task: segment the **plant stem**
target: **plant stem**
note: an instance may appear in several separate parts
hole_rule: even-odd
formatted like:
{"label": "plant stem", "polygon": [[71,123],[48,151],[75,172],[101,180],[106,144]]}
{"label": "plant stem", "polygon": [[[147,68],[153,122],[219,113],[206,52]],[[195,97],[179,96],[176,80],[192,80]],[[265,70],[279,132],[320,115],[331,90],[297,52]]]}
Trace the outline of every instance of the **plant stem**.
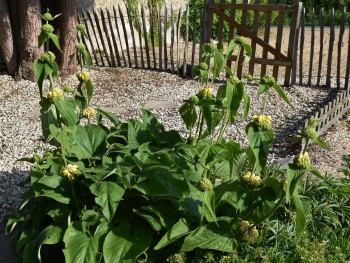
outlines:
{"label": "plant stem", "polygon": [[305,143],[302,153],[305,154],[309,143],[309,139],[307,137]]}
{"label": "plant stem", "polygon": [[266,91],[264,95],[263,103],[262,108],[261,115],[265,115],[264,114],[266,108],[268,96],[268,91]]}
{"label": "plant stem", "polygon": [[233,73],[234,73],[235,76],[237,76],[237,72],[239,61],[241,50],[241,46],[239,46],[238,51],[238,52],[235,64]]}
{"label": "plant stem", "polygon": [[80,210],[77,200],[75,190],[73,185],[70,181],[71,190],[72,190],[73,199],[77,209],[78,214]]}
{"label": "plant stem", "polygon": [[223,135],[226,128],[226,125],[229,113],[229,109],[227,107],[225,110],[224,116],[221,127],[219,133],[217,141],[218,144],[222,139]]}
{"label": "plant stem", "polygon": [[279,207],[285,199],[285,197],[284,196],[279,199],[279,200],[275,205],[269,212],[267,215],[251,226],[250,228],[252,228],[257,225],[261,223],[272,215]]}

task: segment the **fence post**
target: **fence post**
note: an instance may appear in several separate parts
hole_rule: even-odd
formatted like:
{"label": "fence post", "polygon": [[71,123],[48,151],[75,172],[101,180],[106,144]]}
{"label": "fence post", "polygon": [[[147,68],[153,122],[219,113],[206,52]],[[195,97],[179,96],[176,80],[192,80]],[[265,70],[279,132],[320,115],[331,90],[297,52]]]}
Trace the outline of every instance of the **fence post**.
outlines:
{"label": "fence post", "polygon": [[[295,34],[294,43],[293,53],[292,56],[293,60],[292,68],[292,72],[291,83],[292,85],[296,83],[297,59],[297,54],[299,43],[299,39],[300,23],[301,13],[303,8],[303,4],[304,3],[300,2],[298,4],[298,11],[296,21],[295,28],[292,29],[292,28],[289,30],[296,30]],[[302,78],[302,76],[299,76],[299,78]]]}
{"label": "fence post", "polygon": [[213,18],[213,14],[210,10],[209,12],[209,7],[208,7],[210,3],[214,3],[214,0],[204,0],[204,5],[203,22],[202,32],[204,43],[209,43],[212,33],[212,26],[211,26]]}

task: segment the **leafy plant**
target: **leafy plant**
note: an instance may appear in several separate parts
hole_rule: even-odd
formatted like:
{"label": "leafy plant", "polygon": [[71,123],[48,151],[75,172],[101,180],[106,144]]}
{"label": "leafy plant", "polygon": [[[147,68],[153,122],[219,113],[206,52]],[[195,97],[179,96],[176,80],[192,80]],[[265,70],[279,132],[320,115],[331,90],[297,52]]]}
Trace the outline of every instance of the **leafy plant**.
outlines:
{"label": "leafy plant", "polygon": [[[235,76],[237,65],[232,69],[224,66],[234,51],[243,52],[248,60],[251,53],[251,47],[241,37],[230,41],[226,55],[212,43],[204,44],[202,63],[193,69],[198,81],[198,93],[184,102],[179,111],[189,131],[184,134],[174,130],[167,131],[151,112],[142,109],[142,120],[131,119],[123,123],[114,114],[90,107],[93,94],[93,85],[89,77],[90,57],[80,42],[76,49],[81,71],[77,75],[79,82],[77,89],[70,87],[56,88],[54,80],[58,73],[54,56],[48,51],[34,63],[41,101],[41,118],[43,134],[51,146],[43,155],[22,159],[33,163],[29,176],[25,182],[32,185],[25,194],[18,213],[9,219],[6,229],[7,234],[18,229],[14,242],[14,250],[19,262],[39,262],[54,258],[59,261],[74,262],[144,262],[161,261],[186,252],[190,253],[203,252],[209,257],[211,251],[232,254],[243,244],[258,242],[259,225],[273,215],[283,203],[292,201],[296,208],[296,235],[300,236],[305,227],[308,207],[297,191],[300,179],[307,172],[318,174],[311,166],[307,153],[303,151],[285,171],[281,170],[269,172],[267,160],[274,133],[271,127],[271,118],[264,113],[270,91],[275,91],[289,105],[289,100],[273,78],[265,77],[260,80],[258,94],[264,94],[264,102],[260,115],[254,115],[245,129],[249,144],[246,148],[233,141],[225,141],[224,134],[227,126],[233,124],[237,118],[248,116],[250,100],[245,91],[245,84]],[[216,95],[211,92],[214,81],[224,70],[230,77],[220,86]],[[45,88],[45,79],[49,79],[47,96],[42,95]],[[84,35],[84,28],[80,25],[76,30]],[[239,112],[243,104],[243,115]]]}

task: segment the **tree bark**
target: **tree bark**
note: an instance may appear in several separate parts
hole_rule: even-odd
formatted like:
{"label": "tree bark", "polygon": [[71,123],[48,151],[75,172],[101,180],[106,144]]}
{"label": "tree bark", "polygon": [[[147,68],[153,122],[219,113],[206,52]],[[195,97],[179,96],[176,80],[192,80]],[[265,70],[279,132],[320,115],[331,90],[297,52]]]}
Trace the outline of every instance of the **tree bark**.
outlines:
{"label": "tree bark", "polygon": [[76,0],[60,0],[59,3],[60,3],[59,10],[62,15],[59,18],[59,31],[61,50],[62,51],[59,57],[59,64],[61,76],[66,76],[71,75],[76,73],[77,68],[76,55],[69,65],[69,56],[75,53],[75,48],[77,41],[77,36],[76,29],[77,23]]}
{"label": "tree bark", "polygon": [[39,48],[38,45],[38,37],[40,33],[42,24],[41,17],[37,14],[41,12],[41,8],[40,1],[36,0],[20,0],[18,7],[19,12],[21,33],[20,54],[20,59],[19,74],[22,78],[34,81],[35,79],[34,71],[33,67],[33,63],[36,58],[40,57],[43,52],[43,47]]}
{"label": "tree bark", "polygon": [[7,0],[0,0],[0,30],[1,34],[0,41],[0,55],[1,53],[6,66],[8,73],[13,76],[16,74],[18,63],[18,56],[17,51],[15,47],[15,42],[13,36],[11,27],[11,23],[9,9],[7,4]]}

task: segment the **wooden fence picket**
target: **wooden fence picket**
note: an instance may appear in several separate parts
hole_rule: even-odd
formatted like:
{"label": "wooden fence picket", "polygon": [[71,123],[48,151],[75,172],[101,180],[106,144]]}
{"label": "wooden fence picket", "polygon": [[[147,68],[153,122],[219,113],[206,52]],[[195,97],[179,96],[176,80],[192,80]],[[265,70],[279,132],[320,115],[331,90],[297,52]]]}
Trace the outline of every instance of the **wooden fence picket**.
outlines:
{"label": "wooden fence picket", "polygon": [[331,73],[332,65],[333,51],[333,47],[335,39],[335,32],[334,25],[335,27],[334,14],[334,8],[332,8],[331,13],[331,17],[330,32],[329,49],[328,53],[327,70],[326,85],[330,87],[331,83]]}

